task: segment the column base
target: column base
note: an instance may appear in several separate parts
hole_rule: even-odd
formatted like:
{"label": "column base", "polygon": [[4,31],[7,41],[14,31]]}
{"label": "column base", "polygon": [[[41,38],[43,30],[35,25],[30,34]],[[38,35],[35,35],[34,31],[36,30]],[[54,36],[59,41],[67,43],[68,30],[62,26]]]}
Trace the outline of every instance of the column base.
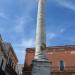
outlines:
{"label": "column base", "polygon": [[51,65],[49,61],[45,59],[39,59],[35,60],[35,58],[32,62],[32,70],[31,75],[51,75],[51,69],[50,65]]}

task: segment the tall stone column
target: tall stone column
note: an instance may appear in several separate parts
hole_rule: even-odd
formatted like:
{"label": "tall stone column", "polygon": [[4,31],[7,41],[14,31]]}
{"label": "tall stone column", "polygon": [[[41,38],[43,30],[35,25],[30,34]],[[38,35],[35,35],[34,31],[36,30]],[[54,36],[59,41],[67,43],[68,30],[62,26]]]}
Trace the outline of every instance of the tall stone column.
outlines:
{"label": "tall stone column", "polygon": [[45,19],[45,0],[38,0],[38,9],[37,20],[37,24],[36,37],[36,46],[35,55],[35,59],[41,59],[45,58],[44,49],[45,51],[46,45],[46,32]]}
{"label": "tall stone column", "polygon": [[45,21],[45,0],[38,0],[38,9],[37,20],[37,24],[36,37],[36,47],[34,59],[32,62],[32,70],[31,75],[51,75],[50,65],[50,61],[46,58],[44,51],[45,52],[44,50],[46,50],[46,31],[45,27],[46,29],[45,24],[46,26]]}

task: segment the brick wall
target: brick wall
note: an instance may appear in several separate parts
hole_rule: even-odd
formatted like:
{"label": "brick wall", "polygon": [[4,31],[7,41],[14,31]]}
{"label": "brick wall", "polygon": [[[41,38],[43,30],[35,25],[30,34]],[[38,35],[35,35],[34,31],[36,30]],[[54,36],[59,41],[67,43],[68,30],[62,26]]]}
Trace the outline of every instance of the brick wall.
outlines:
{"label": "brick wall", "polygon": [[[52,73],[52,75],[71,75],[75,73],[75,46],[55,46],[53,47],[48,47],[46,48],[46,52],[45,52],[48,59],[52,62],[51,66],[52,68],[51,67]],[[31,70],[31,65],[32,61],[34,58],[35,49],[33,48],[27,48],[26,50],[26,54],[24,66],[24,71],[23,75],[32,75],[30,74]],[[62,59],[64,62],[64,70],[62,73],[59,68],[60,64],[59,64]]]}

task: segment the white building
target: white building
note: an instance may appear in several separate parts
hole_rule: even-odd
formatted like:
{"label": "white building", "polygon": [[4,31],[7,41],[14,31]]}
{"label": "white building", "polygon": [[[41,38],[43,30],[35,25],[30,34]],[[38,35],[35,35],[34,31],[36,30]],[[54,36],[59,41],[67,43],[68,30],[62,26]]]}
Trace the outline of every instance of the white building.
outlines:
{"label": "white building", "polygon": [[23,74],[22,70],[23,71],[24,64],[18,64],[17,67],[17,71],[18,75],[22,75]]}

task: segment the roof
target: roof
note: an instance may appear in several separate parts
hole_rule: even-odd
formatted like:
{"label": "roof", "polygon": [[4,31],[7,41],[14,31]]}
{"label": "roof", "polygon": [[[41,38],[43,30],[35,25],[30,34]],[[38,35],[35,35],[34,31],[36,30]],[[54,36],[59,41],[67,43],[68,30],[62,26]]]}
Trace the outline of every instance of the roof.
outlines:
{"label": "roof", "polygon": [[1,34],[0,35],[0,42],[4,41],[3,40]]}
{"label": "roof", "polygon": [[11,50],[17,61],[18,63],[18,58],[17,57],[11,44],[12,43],[2,42],[1,46],[2,45],[3,52],[6,57],[8,57],[8,53],[11,47]]}
{"label": "roof", "polygon": [[0,45],[4,54],[5,57],[8,57],[8,53],[10,49],[11,49],[11,50],[15,57],[18,63],[18,58],[17,57],[11,44],[12,43],[4,42],[1,36],[1,33],[0,35]]}
{"label": "roof", "polygon": [[12,43],[6,43],[10,46],[9,47],[11,50],[17,61],[18,63],[18,58],[17,57],[11,44]]}
{"label": "roof", "polygon": [[[55,51],[64,51],[67,50],[65,51],[69,50],[72,51],[70,50],[74,51],[75,49],[75,45],[66,45],[62,46],[52,46],[46,47],[46,51],[52,51],[50,52]],[[26,51],[29,52],[34,52],[35,50],[35,48],[27,48]]]}

